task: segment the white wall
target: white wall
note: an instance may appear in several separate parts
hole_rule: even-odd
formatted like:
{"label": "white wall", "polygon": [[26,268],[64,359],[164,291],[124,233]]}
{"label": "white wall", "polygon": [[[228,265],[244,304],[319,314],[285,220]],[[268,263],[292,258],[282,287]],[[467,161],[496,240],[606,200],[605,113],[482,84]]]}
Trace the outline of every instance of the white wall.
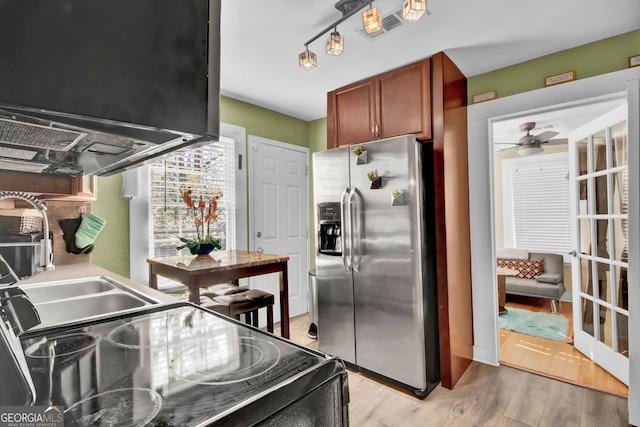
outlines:
{"label": "white wall", "polygon": [[[640,78],[640,67],[638,67],[550,87],[474,105],[468,107],[469,174],[470,212],[473,298],[474,348],[474,360],[493,365],[499,365],[499,345],[497,319],[497,288],[495,272],[495,262],[493,182],[493,150],[489,142],[492,121],[521,115],[525,111],[531,112],[564,108],[600,100],[626,96],[627,81]],[[640,295],[633,300],[631,294],[629,304],[635,311],[640,312]],[[640,378],[636,378],[636,382],[630,382],[630,396],[634,387],[640,388]],[[638,194],[630,194],[630,198],[638,198]],[[630,269],[637,268],[638,264],[631,264]],[[630,282],[632,288],[638,284]]]}

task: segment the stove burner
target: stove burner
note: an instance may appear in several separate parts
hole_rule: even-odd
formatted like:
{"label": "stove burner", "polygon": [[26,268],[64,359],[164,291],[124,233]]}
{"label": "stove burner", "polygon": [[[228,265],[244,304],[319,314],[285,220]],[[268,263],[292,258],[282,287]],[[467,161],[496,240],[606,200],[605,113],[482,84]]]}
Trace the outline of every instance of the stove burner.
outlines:
{"label": "stove burner", "polygon": [[279,348],[271,342],[254,337],[237,337],[236,346],[232,352],[218,351],[213,351],[205,345],[193,346],[179,353],[170,363],[170,368],[176,378],[191,383],[206,385],[227,385],[246,381],[261,376],[276,366],[280,360],[281,354]]}
{"label": "stove burner", "polygon": [[119,326],[109,333],[107,340],[116,346],[129,349],[141,349],[161,347],[169,345],[175,346],[186,345],[191,345],[193,341],[201,341],[216,333],[214,332],[224,327],[224,320],[208,315],[204,312],[196,310],[177,313],[167,312],[160,313],[149,318],[138,319]]}
{"label": "stove burner", "polygon": [[46,338],[40,341],[34,343],[27,347],[24,353],[27,357],[47,359],[53,357],[57,357],[68,356],[94,348],[102,338],[99,335],[90,333],[71,333],[52,338]]}
{"label": "stove burner", "polygon": [[151,421],[159,412],[163,403],[162,396],[153,390],[144,388],[123,388],[96,394],[73,405],[65,411],[65,426],[115,426],[119,427],[142,426]]}

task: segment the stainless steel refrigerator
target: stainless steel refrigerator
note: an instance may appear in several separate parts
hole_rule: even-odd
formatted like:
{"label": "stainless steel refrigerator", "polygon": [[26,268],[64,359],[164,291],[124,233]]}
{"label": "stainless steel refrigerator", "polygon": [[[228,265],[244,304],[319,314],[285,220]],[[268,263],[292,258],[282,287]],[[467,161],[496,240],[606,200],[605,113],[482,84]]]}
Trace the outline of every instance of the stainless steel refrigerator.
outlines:
{"label": "stainless steel refrigerator", "polygon": [[391,383],[412,390],[419,397],[425,397],[440,380],[439,363],[433,191],[433,143],[416,141],[415,137],[409,135],[361,144],[362,154],[356,156],[355,145],[313,154],[313,177],[316,235],[316,266],[318,301],[318,338],[320,351],[340,357],[352,367]]}

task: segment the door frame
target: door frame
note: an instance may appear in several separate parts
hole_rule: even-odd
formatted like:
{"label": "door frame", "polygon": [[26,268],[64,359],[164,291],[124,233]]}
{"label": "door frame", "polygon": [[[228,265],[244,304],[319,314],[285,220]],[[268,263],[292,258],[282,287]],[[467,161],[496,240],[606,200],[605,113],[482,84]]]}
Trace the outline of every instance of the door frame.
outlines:
{"label": "door frame", "polygon": [[[498,117],[502,120],[506,117],[520,115],[522,111],[543,110],[569,107],[590,102],[627,96],[627,81],[640,79],[640,66],[528,92],[469,106],[467,111],[468,123],[469,210],[475,214],[470,216],[471,259],[473,294],[474,360],[495,366],[499,366],[499,349],[497,307],[497,289],[495,271],[495,243],[493,165],[493,148],[490,142],[492,125]],[[633,374],[634,370],[640,370],[640,353],[635,340],[640,338],[637,334],[630,334],[631,357],[629,395],[640,392],[640,373]],[[640,258],[636,250],[629,262],[635,267],[630,270],[630,277],[638,277],[638,272],[634,271],[640,263]],[[630,295],[629,305],[640,312],[640,294]],[[630,209],[638,204],[638,192],[630,188]],[[638,156],[633,158],[634,153],[630,151],[630,161],[639,161]],[[630,214],[630,222],[637,217],[637,213]]]}
{"label": "door frame", "polygon": [[[255,247],[255,238],[254,209],[253,203],[254,187],[253,183],[255,162],[254,149],[255,144],[264,144],[299,152],[305,154],[305,184],[308,197],[309,196],[310,187],[309,148],[249,134],[248,139],[248,206],[249,240],[249,250]],[[310,203],[308,199],[305,208],[305,217],[301,223],[306,224],[306,233],[307,249],[306,253],[307,261],[307,266],[310,266],[310,232],[309,228],[310,220]],[[250,278],[250,288],[252,285]]]}

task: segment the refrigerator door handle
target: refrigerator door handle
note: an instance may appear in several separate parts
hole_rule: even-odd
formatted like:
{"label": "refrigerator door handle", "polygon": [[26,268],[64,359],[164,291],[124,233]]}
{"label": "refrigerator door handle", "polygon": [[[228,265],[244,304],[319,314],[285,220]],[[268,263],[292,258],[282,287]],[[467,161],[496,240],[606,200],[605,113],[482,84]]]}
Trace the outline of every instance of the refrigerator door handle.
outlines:
{"label": "refrigerator door handle", "polygon": [[346,188],[341,197],[341,210],[340,212],[342,228],[342,235],[343,243],[341,253],[342,261],[345,268],[348,272],[351,272],[351,265],[348,263],[346,251],[349,250],[349,258],[351,258],[350,231],[345,220],[345,211],[350,218],[350,210],[349,210],[346,202],[346,198],[349,193],[350,189]]}
{"label": "refrigerator door handle", "polygon": [[354,261],[354,255],[353,257],[354,247],[354,237],[353,216],[354,212],[353,205],[353,200],[356,194],[357,188],[354,187],[351,191],[349,195],[348,201],[349,213],[348,217],[349,221],[349,254],[351,267],[355,272],[359,272],[358,263]]}

